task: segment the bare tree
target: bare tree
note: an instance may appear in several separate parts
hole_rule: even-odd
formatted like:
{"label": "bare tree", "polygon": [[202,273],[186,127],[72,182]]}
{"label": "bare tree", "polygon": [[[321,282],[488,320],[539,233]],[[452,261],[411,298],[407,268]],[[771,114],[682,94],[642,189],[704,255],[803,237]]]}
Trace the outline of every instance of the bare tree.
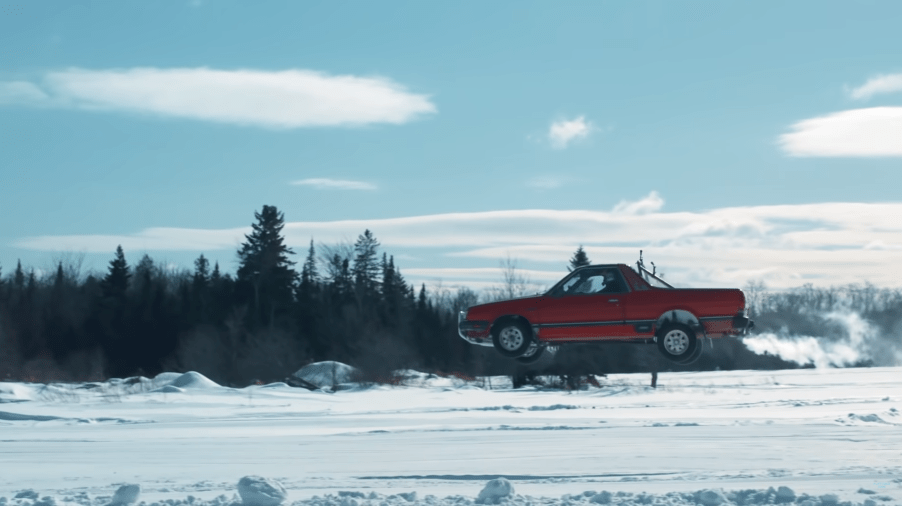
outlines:
{"label": "bare tree", "polygon": [[526,295],[532,284],[527,276],[518,271],[516,260],[507,255],[500,263],[502,277],[500,286],[493,286],[488,290],[490,300],[507,300]]}
{"label": "bare tree", "polygon": [[764,282],[760,280],[751,280],[743,287],[743,291],[746,297],[746,302],[749,309],[750,315],[756,314],[762,310],[762,303],[766,293],[767,288]]}

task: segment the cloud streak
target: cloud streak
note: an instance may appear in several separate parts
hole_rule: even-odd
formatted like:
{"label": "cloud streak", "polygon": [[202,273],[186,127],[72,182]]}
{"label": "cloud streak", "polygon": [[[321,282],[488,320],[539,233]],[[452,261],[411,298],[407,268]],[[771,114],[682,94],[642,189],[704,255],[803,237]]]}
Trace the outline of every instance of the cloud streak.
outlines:
{"label": "cloud streak", "polygon": [[[512,210],[318,222],[288,222],[283,230],[287,244],[302,252],[312,237],[319,243],[331,244],[352,240],[365,229],[372,230],[388,252],[397,255],[409,254],[421,260],[412,265],[418,269],[493,268],[506,256],[519,260],[521,268],[548,273],[531,277],[542,282],[560,277],[575,248],[582,243],[594,263],[635,262],[639,249],[645,250],[647,259],[656,261],[671,282],[686,286],[742,286],[750,280],[761,280],[774,289],[809,283],[824,286],[870,281],[879,286],[902,286],[902,274],[895,268],[902,243],[902,228],[897,217],[902,215],[902,203],[835,203],[734,207],[695,212],[664,212],[662,198],[654,192],[635,202],[622,202],[610,210]],[[48,236],[22,238],[14,244],[20,248],[48,251],[67,250],[110,253],[119,243],[128,250],[184,250],[205,251],[235,249],[249,229],[204,230],[169,228],[155,228],[128,235]],[[483,276],[469,278],[474,282],[485,282]]]}
{"label": "cloud streak", "polygon": [[572,120],[563,120],[551,123],[548,133],[548,138],[552,146],[556,149],[565,149],[572,143],[579,140],[587,138],[591,131],[591,125],[585,120],[584,116],[580,116]]}
{"label": "cloud streak", "polygon": [[888,75],[881,75],[870,79],[864,84],[850,91],[850,95],[854,100],[871,99],[874,95],[897,92],[902,92],[902,74],[892,74]]}
{"label": "cloud streak", "polygon": [[802,157],[893,157],[902,156],[902,107],[875,107],[871,108],[847,110],[798,122],[791,127],[793,131],[782,135],[779,140],[782,149],[791,156]]}
{"label": "cloud streak", "polygon": [[371,183],[359,181],[347,180],[341,180],[325,178],[310,178],[292,182],[291,185],[308,186],[320,189],[357,190],[376,190],[377,186]]}
{"label": "cloud streak", "polygon": [[106,70],[72,69],[47,72],[38,82],[20,81],[0,82],[0,104],[99,111],[135,113],[277,129],[353,126],[384,123],[402,124],[438,111],[428,96],[409,92],[401,85],[387,78],[329,74],[299,69],[276,71],[244,70],[221,70],[206,68],[141,68]]}

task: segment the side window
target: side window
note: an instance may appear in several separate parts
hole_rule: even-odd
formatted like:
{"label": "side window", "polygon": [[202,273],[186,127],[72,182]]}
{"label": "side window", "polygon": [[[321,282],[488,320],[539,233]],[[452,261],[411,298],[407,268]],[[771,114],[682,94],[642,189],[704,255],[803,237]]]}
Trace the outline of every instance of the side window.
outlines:
{"label": "side window", "polygon": [[584,270],[568,279],[556,288],[554,292],[554,296],[587,295],[609,293],[623,293],[629,291],[623,278],[618,269],[614,268],[601,268],[603,269]]}
{"label": "side window", "polygon": [[602,273],[603,275],[604,286],[598,293],[622,293],[628,291],[618,269],[612,269],[607,269]]}
{"label": "side window", "polygon": [[571,278],[560,287],[560,294],[570,294],[574,293],[574,288],[579,285],[580,280],[580,276],[575,276]]}
{"label": "side window", "polygon": [[603,288],[603,277],[598,271],[582,271],[579,275],[575,275],[562,284],[557,291],[557,296],[570,295],[580,295],[596,293]]}
{"label": "side window", "polygon": [[585,281],[583,291],[582,293],[591,294],[598,293],[605,287],[604,280],[604,276],[600,274],[594,274]]}

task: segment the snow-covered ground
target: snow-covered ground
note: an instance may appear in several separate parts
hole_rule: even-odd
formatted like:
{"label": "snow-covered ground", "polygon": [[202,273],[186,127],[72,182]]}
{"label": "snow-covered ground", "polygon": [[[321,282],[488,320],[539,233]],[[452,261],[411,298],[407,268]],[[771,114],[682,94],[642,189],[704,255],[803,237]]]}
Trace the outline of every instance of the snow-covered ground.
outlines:
{"label": "snow-covered ground", "polygon": [[336,391],[309,391],[277,383],[238,389],[221,387],[200,375],[167,373],[152,379],[111,380],[105,383],[53,385],[0,382],[0,505],[107,504],[120,484],[140,484],[140,501],[221,505],[241,500],[235,495],[239,478],[254,474],[279,481],[288,492],[288,501],[311,505],[374,506],[411,503],[453,505],[472,503],[489,480],[505,476],[516,490],[507,500],[514,504],[677,504],[767,504],[789,500],[774,493],[781,485],[794,489],[796,504],[827,506],[835,500],[859,504],[902,504],[902,367],[687,373],[662,373],[654,390],[648,374],[608,376],[596,387],[570,392],[529,387],[514,390],[503,377],[473,382],[411,373],[404,386],[358,386]]}

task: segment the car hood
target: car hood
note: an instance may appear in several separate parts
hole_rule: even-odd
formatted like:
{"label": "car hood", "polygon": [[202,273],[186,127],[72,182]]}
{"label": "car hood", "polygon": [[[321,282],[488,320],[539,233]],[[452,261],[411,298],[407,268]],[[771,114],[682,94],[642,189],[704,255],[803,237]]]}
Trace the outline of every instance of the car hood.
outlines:
{"label": "car hood", "polygon": [[533,295],[504,300],[471,306],[468,310],[468,315],[467,319],[471,320],[480,319],[481,315],[490,316],[495,316],[505,314],[508,310],[521,309],[531,300],[539,301],[545,296],[541,295]]}

